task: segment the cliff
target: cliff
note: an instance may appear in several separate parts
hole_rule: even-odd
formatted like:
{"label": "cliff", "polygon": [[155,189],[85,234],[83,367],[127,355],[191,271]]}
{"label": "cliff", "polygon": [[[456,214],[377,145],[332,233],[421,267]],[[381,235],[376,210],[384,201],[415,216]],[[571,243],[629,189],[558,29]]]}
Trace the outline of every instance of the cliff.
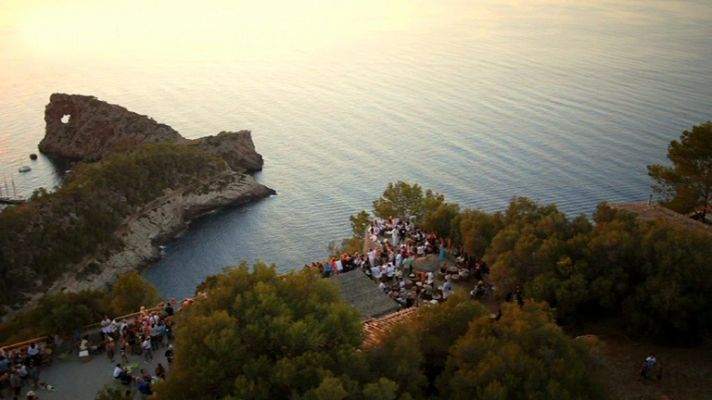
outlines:
{"label": "cliff", "polygon": [[36,299],[45,293],[64,290],[73,291],[89,288],[102,288],[112,283],[122,273],[142,267],[159,256],[159,245],[187,227],[194,217],[221,207],[242,203],[272,195],[274,191],[256,182],[252,176],[231,169],[225,160],[196,146],[162,143],[136,146],[132,151],[113,153],[96,163],[79,163],[58,190],[50,193],[40,190],[25,204],[7,209],[0,213],[0,316],[5,311],[13,313],[31,306]]}
{"label": "cliff", "polygon": [[262,169],[263,163],[262,155],[257,153],[249,131],[227,132],[195,140],[188,140],[168,125],[159,123],[147,116],[130,111],[123,107],[102,101],[93,96],[75,95],[57,93],[50,95],[50,101],[45,110],[46,133],[39,145],[40,151],[50,156],[63,159],[89,161],[97,161],[114,151],[126,149],[140,144],[161,143],[194,144],[225,159],[233,170],[257,171]]}
{"label": "cliff", "polygon": [[228,171],[200,184],[168,191],[165,195],[149,203],[140,210],[126,218],[116,232],[120,242],[120,250],[105,257],[92,255],[72,266],[50,286],[48,292],[65,291],[78,291],[86,289],[105,289],[123,274],[145,265],[158,259],[160,255],[159,244],[187,229],[189,222],[195,217],[220,207],[240,204],[271,195],[274,191],[258,183],[249,175]]}

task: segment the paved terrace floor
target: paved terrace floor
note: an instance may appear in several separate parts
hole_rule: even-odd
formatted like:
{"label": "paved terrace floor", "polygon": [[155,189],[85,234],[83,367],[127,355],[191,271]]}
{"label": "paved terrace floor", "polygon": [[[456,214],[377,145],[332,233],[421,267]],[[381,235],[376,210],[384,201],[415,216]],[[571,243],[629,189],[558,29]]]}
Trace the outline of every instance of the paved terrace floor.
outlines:
{"label": "paved terrace floor", "polygon": [[[117,352],[116,362],[112,363],[104,352],[93,356],[91,361],[87,362],[80,361],[77,354],[60,355],[53,360],[52,364],[43,368],[40,375],[40,382],[44,382],[54,387],[53,392],[42,388],[35,391],[41,400],[88,400],[95,399],[96,395],[107,384],[113,385],[124,390],[131,388],[135,399],[143,398],[134,387],[124,386],[115,381],[112,375],[115,364],[120,360]],[[137,367],[132,371],[132,375],[138,375],[141,368],[145,369],[153,375],[156,367],[159,362],[167,369],[167,364],[164,354],[166,347],[154,352],[154,361],[149,364],[143,362],[142,356],[130,355],[129,362]],[[27,392],[32,388],[27,384],[22,390],[20,399],[24,399]]]}
{"label": "paved terrace floor", "polygon": [[341,295],[344,299],[358,310],[361,314],[364,320],[388,314],[397,311],[401,308],[399,304],[382,291],[375,283],[360,270],[355,270],[338,274],[332,278],[339,286]]}

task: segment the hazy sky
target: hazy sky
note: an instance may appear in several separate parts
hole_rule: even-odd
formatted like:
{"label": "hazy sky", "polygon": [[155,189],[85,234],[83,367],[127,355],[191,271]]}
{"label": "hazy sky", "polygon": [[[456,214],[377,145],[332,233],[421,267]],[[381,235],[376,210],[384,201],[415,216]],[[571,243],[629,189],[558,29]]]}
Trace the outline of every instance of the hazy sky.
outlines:
{"label": "hazy sky", "polygon": [[[597,7],[608,0],[575,2],[558,0],[484,1],[455,0],[441,1],[411,0],[321,0],[262,0],[256,1],[230,0],[179,1],[171,0],[3,0],[0,4],[0,56],[4,59],[20,56],[47,58],[70,57],[107,58],[129,58],[199,59],[203,57],[221,58],[278,57],[290,52],[307,52],[346,48],[355,42],[382,41],[385,32],[396,38],[399,33],[435,30],[464,21],[478,21],[470,28],[483,34],[496,34],[508,24],[516,24],[520,20],[511,20],[512,15],[519,15],[523,19],[542,17],[554,19],[563,18],[558,11],[562,3],[570,10],[573,4],[584,12],[599,13],[611,8]],[[666,1],[628,1],[625,7],[616,7],[616,14],[605,16],[613,21],[635,24],[642,23],[637,12],[641,7],[658,9],[661,17],[683,13],[693,17],[711,13],[709,1],[705,0],[698,3]],[[502,15],[511,17],[503,21]]]}
{"label": "hazy sky", "polygon": [[11,47],[13,52],[36,56],[82,56],[103,57],[148,56],[158,53],[163,57],[186,57],[206,55],[230,57],[230,53],[239,50],[241,56],[255,56],[272,55],[289,50],[301,50],[308,51],[338,45],[346,45],[357,37],[361,39],[370,32],[409,30],[426,19],[429,14],[439,11],[437,3],[408,0],[384,1],[361,0],[357,1],[251,1],[217,0],[179,3],[173,0],[146,1],[142,0],[109,1],[85,0],[64,1],[48,0],[0,2],[0,26],[4,48]]}

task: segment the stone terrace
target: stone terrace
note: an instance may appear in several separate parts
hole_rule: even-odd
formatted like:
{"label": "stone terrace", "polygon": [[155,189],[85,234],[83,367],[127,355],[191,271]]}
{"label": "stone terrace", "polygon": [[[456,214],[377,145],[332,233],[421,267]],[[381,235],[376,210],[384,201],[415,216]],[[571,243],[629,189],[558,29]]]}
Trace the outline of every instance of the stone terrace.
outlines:
{"label": "stone terrace", "polygon": [[332,278],[339,286],[342,297],[359,311],[364,319],[370,319],[400,310],[400,305],[379,289],[375,283],[360,270],[354,270],[349,272],[343,273],[336,275]]}

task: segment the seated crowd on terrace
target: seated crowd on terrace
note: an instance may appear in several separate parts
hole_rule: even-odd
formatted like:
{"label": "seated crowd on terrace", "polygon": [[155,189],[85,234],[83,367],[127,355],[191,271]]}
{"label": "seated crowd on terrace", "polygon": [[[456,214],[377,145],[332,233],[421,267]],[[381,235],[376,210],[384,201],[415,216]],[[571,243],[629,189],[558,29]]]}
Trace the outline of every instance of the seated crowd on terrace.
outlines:
{"label": "seated crowd on terrace", "polygon": [[471,256],[459,248],[452,246],[452,242],[433,233],[426,233],[412,223],[395,218],[384,219],[373,219],[367,230],[364,252],[344,253],[325,262],[315,262],[305,267],[319,271],[325,277],[357,269],[362,271],[374,280],[383,291],[404,307],[418,306],[426,302],[435,303],[446,300],[454,291],[455,282],[474,280],[475,284],[470,293],[473,298],[482,298],[495,288],[486,281],[489,269],[484,261]]}

